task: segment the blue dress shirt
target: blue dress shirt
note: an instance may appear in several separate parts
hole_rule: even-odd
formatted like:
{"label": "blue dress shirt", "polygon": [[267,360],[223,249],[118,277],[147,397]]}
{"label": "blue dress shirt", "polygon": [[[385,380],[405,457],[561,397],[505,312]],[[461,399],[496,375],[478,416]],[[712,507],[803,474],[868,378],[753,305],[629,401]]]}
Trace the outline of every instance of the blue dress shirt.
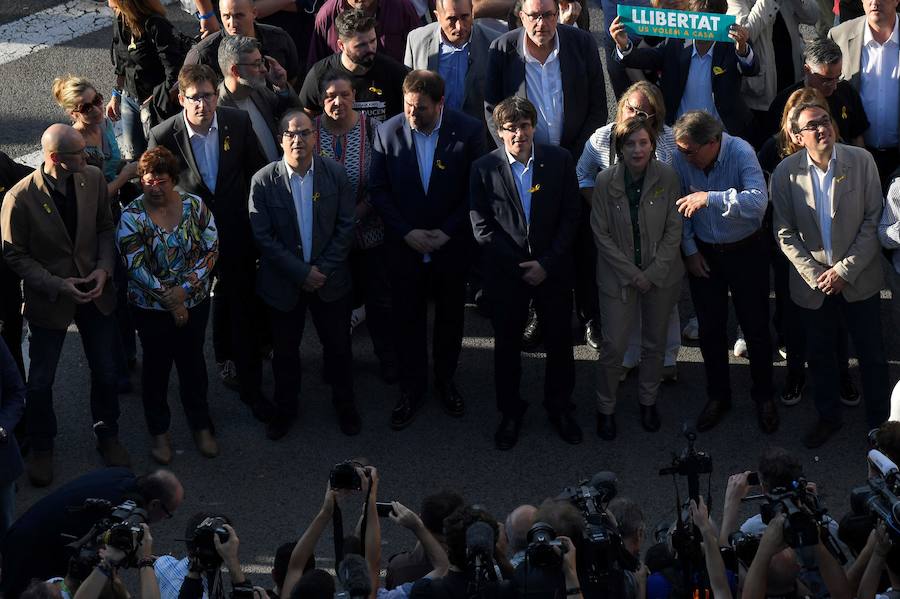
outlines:
{"label": "blue dress shirt", "polygon": [[[676,119],[686,112],[693,110],[705,110],[720,120],[716,107],[712,87],[713,68],[712,63],[715,41],[704,55],[699,54],[692,40],[688,40],[684,43],[690,43],[692,47],[692,52],[688,75],[681,101],[676,114]],[[744,67],[751,68],[753,60],[753,51],[751,47],[747,56],[743,57],[738,55],[738,59]]]}
{"label": "blue dress shirt", "polygon": [[698,252],[695,238],[710,244],[734,243],[750,236],[760,228],[768,203],[768,198],[764,176],[753,148],[746,141],[723,132],[719,153],[708,173],[688,163],[681,152],[676,153],[674,165],[679,175],[683,194],[687,195],[695,191],[708,191],[708,206],[695,213],[692,218],[684,218],[682,248],[686,257]]}
{"label": "blue dress shirt", "polygon": [[833,208],[833,183],[835,176],[835,153],[833,149],[826,172],[822,172],[813,162],[807,152],[807,160],[813,191],[816,214],[821,234],[826,260],[828,266],[834,266],[832,250],[832,239],[831,235]]}
{"label": "blue dress shirt", "polygon": [[289,186],[297,215],[301,239],[301,247],[305,263],[309,263],[311,259],[312,240],[313,234],[314,159],[310,164],[309,170],[302,174],[294,170],[285,159],[284,163],[289,174]]}
{"label": "blue dress shirt", "polygon": [[526,224],[530,227],[532,186],[534,151],[532,146],[532,151],[527,164],[523,164],[508,152],[506,153],[526,219]]}
{"label": "blue dress shirt", "polygon": [[427,134],[415,129],[411,129],[412,133],[413,143],[415,149],[418,166],[423,189],[427,195],[434,163],[434,156],[442,122],[442,111],[432,131]]}
{"label": "blue dress shirt", "polygon": [[469,65],[469,45],[468,41],[460,47],[456,47],[443,39],[443,35],[439,28],[438,33],[440,37],[439,50],[439,73],[445,82],[445,106],[455,110],[462,110],[465,94],[465,81]]}

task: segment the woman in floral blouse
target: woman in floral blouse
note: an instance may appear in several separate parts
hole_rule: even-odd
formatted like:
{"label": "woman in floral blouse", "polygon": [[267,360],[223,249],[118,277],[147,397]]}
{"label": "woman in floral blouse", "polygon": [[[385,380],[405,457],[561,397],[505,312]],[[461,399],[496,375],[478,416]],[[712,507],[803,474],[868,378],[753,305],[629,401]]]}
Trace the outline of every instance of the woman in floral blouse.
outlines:
{"label": "woman in floral blouse", "polygon": [[150,454],[158,463],[167,464],[173,459],[169,434],[170,414],[167,399],[169,372],[174,361],[179,376],[181,401],[198,449],[207,458],[219,454],[207,405],[208,380],[203,348],[209,311],[210,276],[218,254],[217,232],[212,214],[197,196],[175,191],[179,169],[176,157],[162,146],[143,153],[140,159],[138,171],[144,193],[128,205],[123,211],[117,234],[118,247],[128,270],[128,292],[143,349],[142,391],[145,416],[154,443]]}

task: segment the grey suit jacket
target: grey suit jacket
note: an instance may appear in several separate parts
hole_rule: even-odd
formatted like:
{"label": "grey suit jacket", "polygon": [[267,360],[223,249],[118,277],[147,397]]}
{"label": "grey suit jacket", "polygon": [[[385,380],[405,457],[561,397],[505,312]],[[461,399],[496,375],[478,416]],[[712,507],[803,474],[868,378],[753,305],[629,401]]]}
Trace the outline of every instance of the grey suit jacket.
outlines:
{"label": "grey suit jacket", "polygon": [[[281,140],[278,130],[279,120],[287,110],[293,108],[302,109],[299,98],[294,90],[289,85],[286,94],[277,94],[267,88],[253,89],[249,97],[266,122],[280,154],[281,150]],[[241,109],[232,93],[228,90],[223,80],[218,89],[219,97],[218,105],[237,109]]]}
{"label": "grey suit jacket", "polygon": [[[842,23],[829,31],[828,36],[840,46],[843,58],[842,65],[842,78],[850,83],[859,92],[861,88],[861,71],[862,49],[865,30],[867,26],[866,17],[862,16]],[[898,110],[898,119],[900,119],[900,110]]]}
{"label": "grey suit jacket", "polygon": [[[495,19],[475,19],[468,47],[469,51],[468,68],[465,81],[465,92],[462,111],[480,121],[484,121],[484,90],[489,48],[493,40],[507,31]],[[441,30],[437,21],[408,32],[404,63],[411,69],[422,69],[439,73]]]}
{"label": "grey suit jacket", "polygon": [[[848,283],[842,294],[848,302],[862,301],[879,292],[884,284],[877,231],[882,209],[881,187],[876,166],[869,152],[862,148],[840,144],[835,144],[835,176],[833,185],[831,244],[835,272]],[[826,296],[817,288],[816,278],[828,270],[805,148],[783,160],[775,170],[770,181],[770,198],[774,209],[773,230],[782,250],[793,265],[789,282],[792,301],[803,308],[818,309]]]}
{"label": "grey suit jacket", "polygon": [[304,261],[300,232],[296,209],[289,185],[287,168],[283,160],[270,163],[255,174],[251,182],[249,203],[250,221],[254,238],[260,252],[260,261],[256,284],[256,292],[267,304],[281,311],[290,311],[297,303],[304,282],[314,264],[327,278],[326,284],[316,292],[323,301],[335,301],[351,291],[351,284],[348,257],[353,241],[355,200],[345,171],[340,164],[328,158],[315,155],[314,160],[312,249],[309,262]]}

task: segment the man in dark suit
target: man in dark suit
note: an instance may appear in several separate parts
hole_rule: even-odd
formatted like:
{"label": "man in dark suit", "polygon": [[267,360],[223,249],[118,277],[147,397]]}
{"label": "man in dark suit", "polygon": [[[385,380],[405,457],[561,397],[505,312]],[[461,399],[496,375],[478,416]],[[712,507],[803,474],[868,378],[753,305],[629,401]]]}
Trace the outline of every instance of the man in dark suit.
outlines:
{"label": "man in dark suit", "polygon": [[257,334],[254,288],[256,257],[246,208],[250,179],[265,163],[248,115],[243,111],[227,108],[217,108],[216,76],[206,65],[187,65],[179,73],[179,101],[185,110],[152,128],[148,147],[165,146],[178,158],[181,168],[178,185],[181,190],[199,196],[213,212],[219,234],[219,258],[216,267],[217,283],[213,309],[226,317],[213,316],[213,335],[226,334],[231,336],[241,400],[252,408],[256,417],[265,420],[265,403],[260,390],[262,371]]}
{"label": "man in dark suit", "polygon": [[[25,371],[22,353],[22,335],[23,327],[21,278],[7,266],[5,260],[0,260],[0,319],[3,323],[0,333],[13,356],[23,380],[25,376]],[[17,163],[4,153],[0,152],[0,203],[9,189],[33,171],[30,167]]]}
{"label": "man in dark suit", "polygon": [[[610,26],[609,33],[617,45],[616,56],[626,67],[662,72],[660,84],[666,105],[666,124],[671,126],[682,114],[694,110],[706,110],[720,119],[729,135],[746,138],[754,117],[741,94],[742,78],[759,74],[760,65],[748,42],[750,32],[744,27],[737,25],[728,33],[736,45],[672,38],[654,48],[636,48],[629,39],[621,20],[617,17]],[[689,0],[690,11],[725,14],[727,7],[726,0]]]}
{"label": "man in dark suit", "polygon": [[[560,7],[557,0],[524,0],[518,14],[523,26],[496,39],[491,45],[485,91],[485,109],[488,126],[499,148],[503,146],[496,124],[492,122],[492,112],[497,103],[513,95],[527,98],[535,106],[538,117],[533,139],[538,143],[561,146],[577,160],[589,136],[597,129],[606,124],[607,108],[604,79],[597,46],[591,33],[570,26],[558,24]],[[576,267],[579,281],[594,281],[596,267],[596,251],[590,226],[589,204],[585,203],[576,236]],[[595,284],[576,286],[576,306],[579,318],[585,330],[585,339],[595,350],[599,343],[599,300]],[[528,329],[532,334],[537,328],[531,323]]]}
{"label": "man in dark suit", "polygon": [[582,432],[574,417],[575,407],[571,400],[575,374],[570,321],[574,270],[572,251],[580,209],[577,180],[572,156],[559,148],[532,142],[538,113],[528,100],[514,96],[496,105],[493,116],[504,146],[478,160],[472,167],[470,190],[470,215],[476,240],[484,249],[486,291],[500,309],[492,311],[492,320],[495,336],[495,381],[497,404],[503,418],[495,436],[497,449],[511,449],[517,441],[523,415],[527,407],[520,394],[522,331],[528,316],[529,303],[533,301],[544,330],[544,339],[547,353],[544,406],[551,422],[565,441],[574,445],[582,441]]}
{"label": "man in dark suit", "polygon": [[326,157],[315,155],[316,133],[308,116],[297,110],[286,113],[280,124],[283,159],[269,164],[254,176],[251,184],[249,210],[253,234],[261,255],[256,290],[269,308],[272,331],[276,414],[267,427],[267,436],[275,441],[285,435],[296,417],[301,369],[299,348],[305,323],[305,312],[309,309],[323,348],[326,380],[333,385],[333,397],[342,433],[355,436],[360,430],[360,418],[354,405],[350,321],[353,304],[348,256],[354,237],[355,198],[346,173],[341,165]]}
{"label": "man in dark suit", "polygon": [[15,512],[15,492],[16,480],[25,470],[17,440],[13,432],[25,410],[25,386],[16,364],[4,341],[0,338],[0,539],[2,539],[13,520]]}
{"label": "man in dark suit", "polygon": [[466,218],[468,206],[468,180],[471,163],[484,153],[485,139],[481,123],[464,114],[444,107],[444,81],[435,73],[419,70],[408,74],[403,84],[404,113],[388,120],[379,127],[374,138],[369,184],[371,201],[385,222],[385,255],[391,281],[395,319],[395,341],[401,369],[401,396],[392,413],[391,426],[398,431],[410,424],[422,402],[427,386],[427,308],[429,295],[433,293],[435,304],[433,346],[435,390],[445,411],[454,416],[462,416],[465,404],[453,381],[462,342],[466,277],[473,240]]}

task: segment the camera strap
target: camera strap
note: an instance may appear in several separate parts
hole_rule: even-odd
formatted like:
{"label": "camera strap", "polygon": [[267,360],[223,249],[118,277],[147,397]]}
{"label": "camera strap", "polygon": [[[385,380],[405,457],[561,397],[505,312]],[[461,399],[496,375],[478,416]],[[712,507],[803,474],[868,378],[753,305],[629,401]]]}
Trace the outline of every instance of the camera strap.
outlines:
{"label": "camera strap", "polygon": [[[343,560],[344,554],[344,547],[343,524],[342,512],[337,501],[335,499],[332,517],[333,531],[333,538],[335,558],[335,567],[336,569]],[[371,482],[367,488],[360,530],[360,554],[365,558],[365,543],[368,515],[371,493]]]}

